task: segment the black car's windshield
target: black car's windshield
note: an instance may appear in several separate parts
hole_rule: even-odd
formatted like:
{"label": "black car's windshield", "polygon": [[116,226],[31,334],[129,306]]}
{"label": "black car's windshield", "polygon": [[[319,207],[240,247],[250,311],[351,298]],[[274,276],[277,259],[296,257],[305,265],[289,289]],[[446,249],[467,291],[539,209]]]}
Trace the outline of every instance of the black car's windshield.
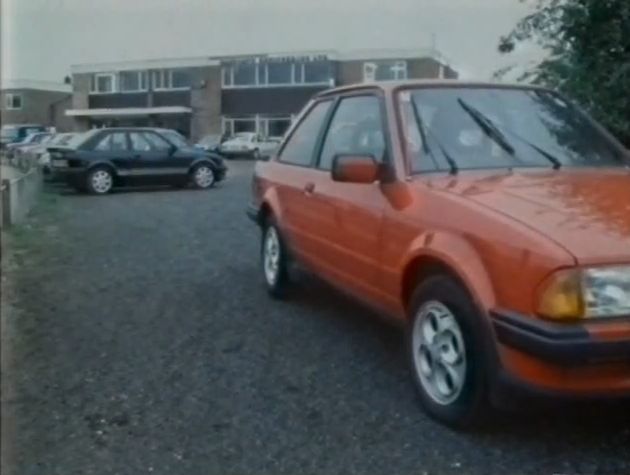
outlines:
{"label": "black car's windshield", "polygon": [[623,166],[627,164],[620,150],[591,124],[585,116],[564,99],[553,93],[535,89],[485,88],[430,88],[401,92],[400,97],[408,154],[413,172],[452,170],[449,157],[455,162],[458,170],[469,169],[528,167]]}

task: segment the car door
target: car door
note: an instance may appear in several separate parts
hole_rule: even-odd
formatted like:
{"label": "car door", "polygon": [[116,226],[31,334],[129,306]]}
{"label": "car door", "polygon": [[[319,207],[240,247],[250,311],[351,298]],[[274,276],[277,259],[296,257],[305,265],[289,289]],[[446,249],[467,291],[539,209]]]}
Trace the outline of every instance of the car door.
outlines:
{"label": "car door", "polygon": [[186,168],[176,166],[177,157],[174,156],[175,152],[174,148],[168,141],[152,131],[130,131],[129,136],[131,147],[133,153],[132,172],[135,181],[142,184],[160,184],[172,181],[177,174],[186,173],[187,169],[183,170],[179,170],[179,168]]}
{"label": "car door", "polygon": [[132,153],[129,147],[128,140],[126,132],[118,130],[119,131],[105,131],[101,132],[99,137],[95,139],[94,145],[91,151],[92,158],[101,161],[106,161],[112,163],[116,168],[118,175],[126,179],[130,174],[130,164],[132,160]]}
{"label": "car door", "polygon": [[313,104],[303,116],[280,151],[277,160],[269,163],[270,167],[275,168],[271,174],[276,182],[276,188],[283,213],[280,225],[288,240],[291,250],[303,263],[316,270],[321,270],[321,238],[332,233],[331,227],[335,224],[333,209],[317,198],[318,185],[324,174],[313,167],[316,150],[333,101],[325,100]]}
{"label": "car door", "polygon": [[373,302],[387,306],[388,296],[380,290],[381,284],[382,229],[385,208],[388,204],[380,183],[358,184],[332,181],[331,170],[334,157],[341,154],[366,156],[370,155],[379,162],[383,162],[387,157],[384,121],[384,109],[381,96],[360,94],[341,98],[335,109],[322,144],[317,167],[324,174],[318,185],[319,199],[326,202],[334,211],[333,233],[322,241],[327,250],[321,254],[326,257],[329,270],[343,286]]}

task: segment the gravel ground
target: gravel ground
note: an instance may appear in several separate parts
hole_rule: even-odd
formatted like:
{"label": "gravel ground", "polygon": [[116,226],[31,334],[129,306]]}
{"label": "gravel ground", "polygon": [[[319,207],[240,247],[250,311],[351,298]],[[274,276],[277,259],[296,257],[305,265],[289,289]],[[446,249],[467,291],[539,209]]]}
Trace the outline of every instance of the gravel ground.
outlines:
{"label": "gravel ground", "polygon": [[311,474],[554,474],[630,474],[630,411],[627,406],[594,404],[499,416],[492,428],[478,434],[455,433],[428,419],[419,409],[407,370],[399,331],[376,320],[370,313],[308,277],[285,304],[267,298],[257,268],[258,232],[245,216],[252,163],[232,162],[229,180],[210,192],[159,190],[118,192],[106,197],[81,196],[59,189],[47,195],[29,225],[12,231],[13,257],[4,274],[12,289],[4,298],[15,308],[9,316],[13,334],[12,393],[3,393],[3,403],[14,428],[11,464],[16,474]]}

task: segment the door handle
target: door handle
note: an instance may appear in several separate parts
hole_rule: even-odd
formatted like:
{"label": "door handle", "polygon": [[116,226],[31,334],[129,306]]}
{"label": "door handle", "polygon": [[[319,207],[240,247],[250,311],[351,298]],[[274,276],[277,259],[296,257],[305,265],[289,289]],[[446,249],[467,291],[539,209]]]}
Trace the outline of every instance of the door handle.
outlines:
{"label": "door handle", "polygon": [[304,194],[306,195],[312,195],[315,189],[315,184],[311,182],[308,182],[304,187]]}

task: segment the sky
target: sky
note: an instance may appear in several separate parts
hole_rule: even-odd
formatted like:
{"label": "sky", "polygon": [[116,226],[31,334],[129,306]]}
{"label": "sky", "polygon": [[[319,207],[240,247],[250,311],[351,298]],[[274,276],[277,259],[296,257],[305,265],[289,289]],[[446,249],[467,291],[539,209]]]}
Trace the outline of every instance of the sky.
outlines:
{"label": "sky", "polygon": [[498,37],[508,32],[531,8],[531,0],[361,0],[1,0],[1,78],[6,79],[29,79],[61,82],[69,73],[72,64],[165,58],[332,49],[341,51],[380,48],[428,49],[434,42],[437,48],[464,79],[487,79],[499,68],[512,63],[521,64],[541,56],[535,48],[527,46],[508,56],[497,53]]}

